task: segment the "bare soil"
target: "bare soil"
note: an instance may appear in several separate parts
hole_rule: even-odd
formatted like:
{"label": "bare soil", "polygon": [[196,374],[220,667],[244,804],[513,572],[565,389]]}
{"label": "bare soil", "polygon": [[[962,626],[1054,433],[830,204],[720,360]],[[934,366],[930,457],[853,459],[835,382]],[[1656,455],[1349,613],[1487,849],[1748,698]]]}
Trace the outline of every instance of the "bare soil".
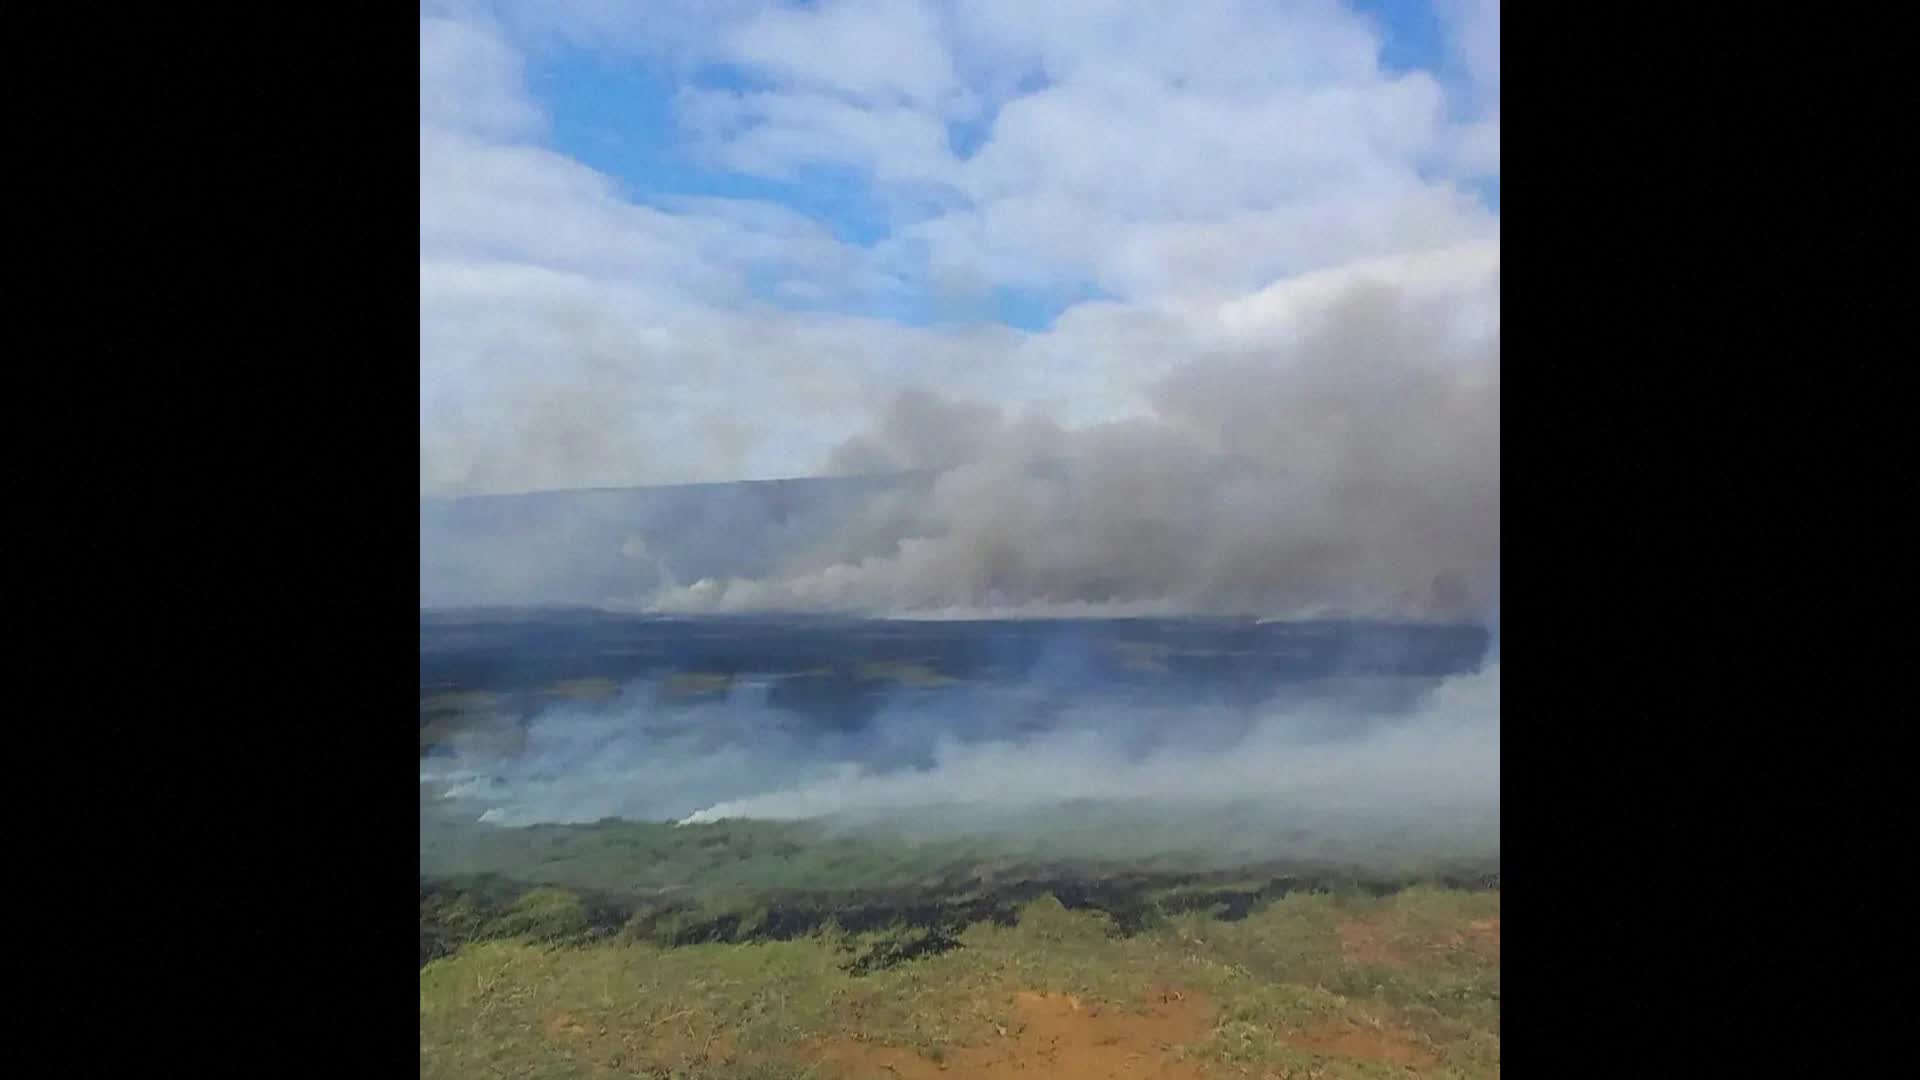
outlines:
{"label": "bare soil", "polygon": [[1178,1049],[1203,1041],[1212,1029],[1213,1008],[1202,996],[1168,989],[1135,1009],[1101,1008],[1069,995],[1020,991],[1013,996],[1017,1017],[1015,1024],[984,1045],[962,1049],[937,1062],[908,1049],[840,1039],[825,1046],[820,1059],[832,1074],[855,1080],[867,1078],[978,1078],[982,1079],[1051,1077],[1060,1080],[1105,1080],[1109,1078],[1153,1078],[1157,1080],[1198,1080],[1207,1074],[1194,1063],[1178,1059]]}

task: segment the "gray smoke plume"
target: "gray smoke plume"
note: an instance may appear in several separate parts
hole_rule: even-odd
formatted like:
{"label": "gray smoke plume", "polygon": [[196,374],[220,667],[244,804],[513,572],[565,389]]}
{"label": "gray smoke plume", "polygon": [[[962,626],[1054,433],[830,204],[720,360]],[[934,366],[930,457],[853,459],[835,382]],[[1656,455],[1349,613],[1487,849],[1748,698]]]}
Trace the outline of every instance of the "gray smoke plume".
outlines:
{"label": "gray smoke plume", "polygon": [[927,491],[877,497],[826,543],[790,554],[778,571],[759,577],[709,578],[655,592],[649,606],[658,611],[1048,612],[1169,611],[1490,619],[1499,598],[1499,346],[1496,266],[1479,287],[1493,299],[1493,326],[1471,326],[1459,296],[1418,293],[1379,281],[1355,281],[1276,341],[1218,347],[1151,382],[1147,417],[1074,429],[917,389],[900,394],[870,434],[841,445],[828,464],[838,473],[938,469]]}

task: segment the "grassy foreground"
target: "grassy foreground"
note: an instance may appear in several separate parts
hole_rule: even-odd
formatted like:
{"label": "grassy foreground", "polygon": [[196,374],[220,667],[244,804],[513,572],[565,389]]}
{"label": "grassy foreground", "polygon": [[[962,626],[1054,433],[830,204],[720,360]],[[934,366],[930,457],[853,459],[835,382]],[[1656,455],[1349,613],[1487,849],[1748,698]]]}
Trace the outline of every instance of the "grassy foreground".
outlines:
{"label": "grassy foreground", "polygon": [[917,956],[913,934],[821,932],[785,941],[719,942],[666,947],[633,933],[554,944],[553,927],[571,918],[567,894],[549,890],[521,903],[521,934],[465,944],[420,970],[422,1077],[837,1077],[842,1076],[1491,1077],[1499,1074],[1499,893],[1422,886],[1378,898],[1359,893],[1291,893],[1232,921],[1187,911],[1126,935],[1099,910],[1070,911],[1046,897],[1025,905],[1012,927],[978,922]]}

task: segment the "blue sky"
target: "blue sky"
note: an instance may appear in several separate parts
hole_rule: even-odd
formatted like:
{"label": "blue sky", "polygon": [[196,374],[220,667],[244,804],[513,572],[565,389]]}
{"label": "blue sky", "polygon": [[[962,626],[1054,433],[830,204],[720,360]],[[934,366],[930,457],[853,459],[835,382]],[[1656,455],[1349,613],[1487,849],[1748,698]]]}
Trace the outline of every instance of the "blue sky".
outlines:
{"label": "blue sky", "polygon": [[[826,222],[838,238],[850,244],[870,245],[886,235],[887,226],[864,177],[848,168],[810,168],[791,180],[756,177],[698,161],[684,146],[672,103],[680,85],[668,74],[642,61],[605,55],[569,44],[542,56],[530,75],[531,93],[551,118],[550,144],[559,151],[621,181],[626,190],[640,200],[675,195],[698,195],[771,201]],[[704,73],[701,85],[737,90],[749,84],[736,73],[717,68]]]}
{"label": "blue sky", "polygon": [[[890,235],[889,217],[866,172],[850,167],[805,166],[788,178],[749,175],[699,158],[687,145],[675,114],[675,97],[684,84],[660,66],[572,44],[562,44],[541,55],[529,75],[531,94],[549,116],[551,147],[621,182],[624,191],[637,201],[657,203],[679,195],[763,201],[783,206],[819,222],[843,243],[869,248]],[[851,299],[831,306],[838,310],[922,325],[953,318],[989,319],[1027,330],[1042,329],[1069,305],[1104,295],[1100,289],[1082,281],[1049,289],[993,288],[972,303],[957,306],[922,290],[904,295]],[[713,66],[700,71],[690,84],[731,93],[755,87],[755,81],[729,66]],[[986,137],[986,124],[955,122],[948,127],[949,142],[958,156],[970,155]],[[786,306],[806,306],[761,289],[762,299]]]}
{"label": "blue sky", "polygon": [[422,490],[496,490],[804,474],[870,421],[876,400],[921,383],[1071,425],[1119,419],[1142,409],[1142,389],[1214,332],[1251,333],[1248,311],[1294,310],[1274,298],[1351,267],[1498,244],[1498,5],[1481,0],[1190,0],[967,0],[652,0],[422,0]]}

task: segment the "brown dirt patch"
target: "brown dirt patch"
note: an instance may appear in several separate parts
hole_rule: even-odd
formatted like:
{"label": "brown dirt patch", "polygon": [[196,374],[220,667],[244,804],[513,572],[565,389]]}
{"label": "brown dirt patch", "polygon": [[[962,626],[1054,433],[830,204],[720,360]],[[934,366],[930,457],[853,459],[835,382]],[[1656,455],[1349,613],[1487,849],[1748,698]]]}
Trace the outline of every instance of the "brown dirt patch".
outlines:
{"label": "brown dirt patch", "polygon": [[1491,957],[1497,961],[1500,954],[1500,918],[1495,916],[1488,919],[1474,921],[1468,924],[1465,940],[1466,946]]}
{"label": "brown dirt patch", "polygon": [[1418,1043],[1410,1033],[1382,1027],[1349,1026],[1320,1029],[1287,1036],[1286,1042],[1299,1049],[1322,1056],[1419,1068],[1429,1067],[1439,1062],[1438,1056]]}
{"label": "brown dirt patch", "polygon": [[548,1036],[558,1042],[576,1043],[589,1053],[612,1053],[615,1061],[628,1060],[664,1067],[682,1067],[732,1063],[739,1057],[729,1035],[716,1032],[703,1036],[677,1022],[692,1016],[692,1010],[684,1010],[647,1023],[613,1026],[581,1019],[567,1012],[554,1013],[542,1025]]}
{"label": "brown dirt patch", "polygon": [[621,1033],[620,1040],[623,1048],[634,1060],[665,1068],[691,1068],[738,1063],[740,1056],[730,1037],[717,1033],[704,1038],[684,1031],[656,1027],[652,1029],[639,1028]]}
{"label": "brown dirt patch", "polygon": [[1403,943],[1395,941],[1386,927],[1377,922],[1364,919],[1348,919],[1340,922],[1336,928],[1340,941],[1344,959],[1350,964],[1385,967],[1402,967],[1413,963],[1416,957]]}
{"label": "brown dirt patch", "polygon": [[958,1049],[938,1063],[907,1049],[841,1039],[827,1046],[821,1056],[830,1075],[855,1080],[870,1078],[978,1078],[982,1080],[1047,1077],[1069,1080],[1132,1078],[1159,1080],[1198,1080],[1205,1075],[1196,1064],[1173,1059],[1174,1049],[1203,1041],[1211,1029],[1213,1010],[1202,996],[1169,989],[1155,994],[1142,1009],[1100,1007],[1063,994],[1045,994],[1023,991],[1014,996],[1016,1020],[984,1045]]}
{"label": "brown dirt patch", "polygon": [[548,1035],[555,1038],[581,1036],[587,1033],[587,1027],[570,1014],[565,1012],[559,1012],[550,1017],[545,1024],[545,1029]]}
{"label": "brown dirt patch", "polygon": [[1500,919],[1495,917],[1469,922],[1462,931],[1446,934],[1436,939],[1409,940],[1395,935],[1387,925],[1368,919],[1351,919],[1340,922],[1336,928],[1345,960],[1350,964],[1381,967],[1404,967],[1418,963],[1423,957],[1456,949],[1467,949],[1498,961],[1500,953]]}

